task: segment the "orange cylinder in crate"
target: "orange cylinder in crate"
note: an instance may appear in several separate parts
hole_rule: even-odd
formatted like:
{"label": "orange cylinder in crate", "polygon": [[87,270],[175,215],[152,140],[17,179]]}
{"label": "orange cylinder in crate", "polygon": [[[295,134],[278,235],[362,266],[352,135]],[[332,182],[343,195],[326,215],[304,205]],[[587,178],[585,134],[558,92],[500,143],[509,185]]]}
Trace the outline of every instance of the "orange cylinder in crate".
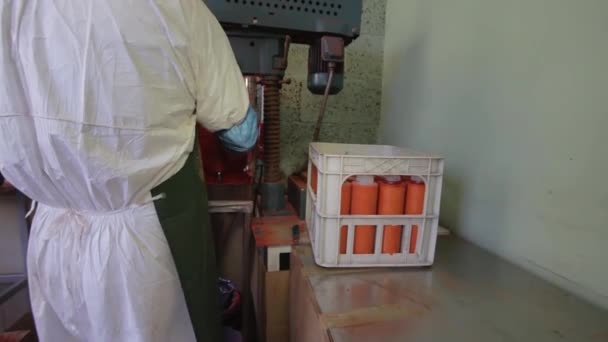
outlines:
{"label": "orange cylinder in crate", "polygon": [[[384,181],[380,182],[379,185],[378,215],[402,215],[404,212],[404,205],[406,194],[406,183],[402,182],[400,176],[392,177],[385,177]],[[382,253],[392,254],[401,252],[401,244],[403,227],[399,225],[386,225],[384,228]]]}
{"label": "orange cylinder in crate", "polygon": [[[425,198],[425,184],[419,178],[415,177],[410,181],[408,183],[407,188],[407,192],[405,204],[405,215],[419,215],[423,214],[424,210]],[[410,237],[409,253],[416,253],[416,248],[418,236],[418,226],[413,224]]]}
{"label": "orange cylinder in crate", "polygon": [[[373,215],[377,214],[378,185],[371,176],[358,176],[355,182],[352,183],[352,188],[351,215]],[[376,225],[359,225],[355,226],[354,247],[354,254],[374,254]]]}
{"label": "orange cylinder in crate", "polygon": [[312,190],[315,195],[317,194],[318,178],[318,171],[317,167],[313,164],[312,163],[311,172],[312,174],[310,175],[311,179],[311,184]]}
{"label": "orange cylinder in crate", "polygon": [[[351,211],[351,203],[352,185],[348,180],[342,185],[341,194],[341,206],[340,215],[349,215]],[[348,226],[346,225],[342,225],[340,233],[340,254],[345,254],[347,246]]]}

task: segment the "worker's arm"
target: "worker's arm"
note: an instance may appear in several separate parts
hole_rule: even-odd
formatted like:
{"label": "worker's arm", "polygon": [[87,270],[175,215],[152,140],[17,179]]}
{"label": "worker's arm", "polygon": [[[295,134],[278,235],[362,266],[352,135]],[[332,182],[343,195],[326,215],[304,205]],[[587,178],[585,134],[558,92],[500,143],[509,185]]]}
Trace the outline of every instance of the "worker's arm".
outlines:
{"label": "worker's arm", "polygon": [[258,138],[258,113],[250,106],[246,115],[242,122],[227,130],[223,130],[218,133],[219,138],[226,147],[234,151],[241,152],[246,152],[255,146]]}
{"label": "worker's arm", "polygon": [[227,37],[219,23],[202,1],[198,0],[192,0],[192,15],[190,24],[192,41],[190,48],[195,80],[195,89],[197,106],[196,113],[198,122],[211,132],[216,132],[224,144],[229,148],[236,151],[245,151],[253,147],[257,140],[258,132],[257,115],[249,104],[249,99],[244,80]]}

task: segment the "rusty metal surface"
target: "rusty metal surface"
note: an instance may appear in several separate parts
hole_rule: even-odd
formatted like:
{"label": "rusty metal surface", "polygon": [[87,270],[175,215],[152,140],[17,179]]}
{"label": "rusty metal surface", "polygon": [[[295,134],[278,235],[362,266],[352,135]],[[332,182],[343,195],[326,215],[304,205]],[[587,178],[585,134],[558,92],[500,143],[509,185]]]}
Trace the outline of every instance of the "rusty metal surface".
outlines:
{"label": "rusty metal surface", "polygon": [[[454,237],[444,237],[439,239],[435,266],[425,269],[389,269],[371,271],[357,270],[350,272],[326,270],[310,265],[310,260],[303,260],[324,322],[335,342],[347,341],[352,342],[378,340],[383,342],[410,341],[422,342],[435,341],[608,341],[608,312],[576,298],[547,282],[468,243]],[[310,255],[301,258],[309,259]]]}
{"label": "rusty metal surface", "polygon": [[[294,216],[280,216],[276,217],[264,217],[254,218],[251,224],[253,235],[255,239],[256,247],[283,246],[308,242],[308,235],[305,222]],[[294,238],[292,229],[296,224],[299,228],[300,235],[299,240],[295,241]]]}

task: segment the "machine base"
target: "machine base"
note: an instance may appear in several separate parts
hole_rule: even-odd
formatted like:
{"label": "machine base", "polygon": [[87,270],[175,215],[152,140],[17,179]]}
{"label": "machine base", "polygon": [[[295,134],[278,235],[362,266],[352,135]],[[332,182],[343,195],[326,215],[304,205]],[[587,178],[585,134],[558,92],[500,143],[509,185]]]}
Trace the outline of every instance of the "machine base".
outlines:
{"label": "machine base", "polygon": [[262,209],[270,211],[277,211],[281,210],[285,208],[285,186],[283,182],[279,182],[275,183],[262,183]]}

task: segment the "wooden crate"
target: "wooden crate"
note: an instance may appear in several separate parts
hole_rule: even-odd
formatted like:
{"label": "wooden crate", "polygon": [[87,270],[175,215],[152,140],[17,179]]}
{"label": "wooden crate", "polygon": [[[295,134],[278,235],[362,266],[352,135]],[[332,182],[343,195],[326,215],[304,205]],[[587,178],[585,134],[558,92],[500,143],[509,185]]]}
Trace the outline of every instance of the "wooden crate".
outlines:
{"label": "wooden crate", "polygon": [[252,277],[252,293],[256,316],[258,335],[259,341],[274,342],[282,342],[288,340],[289,332],[289,271],[281,271],[269,272],[265,264],[262,253],[259,253],[255,259],[254,270]]}
{"label": "wooden crate", "polygon": [[256,244],[256,255],[252,280],[252,291],[255,310],[257,319],[258,337],[260,341],[273,342],[283,342],[289,340],[289,289],[290,265],[281,264],[281,255],[287,254],[291,260],[290,256],[293,244],[297,243],[293,239],[292,229],[294,225],[300,226],[300,242],[309,242],[304,222],[293,216],[283,216],[279,217],[267,217],[252,219],[252,230]]}
{"label": "wooden crate", "polygon": [[326,329],[321,323],[321,311],[314,299],[312,288],[306,276],[306,267],[312,266],[303,264],[302,259],[295,253],[308,253],[309,257],[308,260],[313,261],[312,249],[308,245],[308,248],[296,248],[297,252],[291,254],[291,268],[289,284],[290,288],[289,293],[289,300],[290,304],[289,311],[290,330],[289,337],[289,342],[329,342],[330,338]]}

